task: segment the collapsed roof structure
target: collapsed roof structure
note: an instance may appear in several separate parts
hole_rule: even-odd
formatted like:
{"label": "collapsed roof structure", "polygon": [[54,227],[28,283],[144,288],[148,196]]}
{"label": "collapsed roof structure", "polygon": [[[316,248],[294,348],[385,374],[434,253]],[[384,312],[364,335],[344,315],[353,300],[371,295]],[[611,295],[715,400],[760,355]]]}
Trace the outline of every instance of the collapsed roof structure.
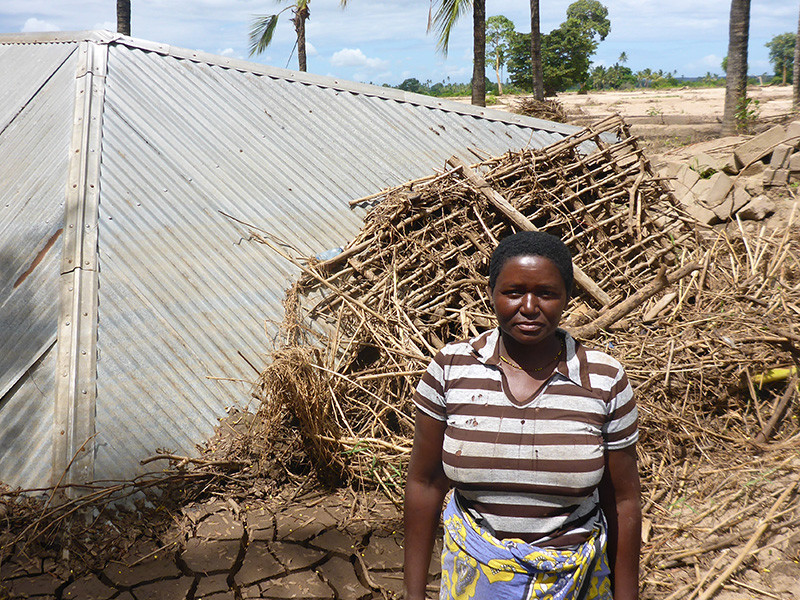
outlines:
{"label": "collapsed roof structure", "polygon": [[0,192],[0,481],[25,489],[131,478],[144,471],[139,462],[160,448],[191,455],[229,407],[245,399],[283,314],[282,299],[296,269],[252,240],[248,231],[228,215],[256,225],[307,256],[346,244],[361,228],[363,209],[349,209],[348,201],[430,173],[452,155],[474,161],[476,151],[498,156],[509,149],[541,148],[576,130],[567,126],[388,89],[284,70],[97,31],[0,36]]}

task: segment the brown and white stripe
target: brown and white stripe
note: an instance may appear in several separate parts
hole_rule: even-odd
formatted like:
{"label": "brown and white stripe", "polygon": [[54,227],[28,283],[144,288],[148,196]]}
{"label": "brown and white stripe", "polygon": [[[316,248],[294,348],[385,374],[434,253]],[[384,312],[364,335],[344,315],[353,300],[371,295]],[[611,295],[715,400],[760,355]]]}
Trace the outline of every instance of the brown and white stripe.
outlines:
{"label": "brown and white stripe", "polygon": [[534,398],[520,401],[510,394],[500,365],[497,351],[499,331],[495,329],[471,340],[449,344],[438,353],[422,377],[413,399],[421,412],[447,423],[442,456],[444,469],[461,498],[462,504],[499,538],[516,538],[543,546],[571,546],[585,541],[600,516],[597,488],[604,472],[604,452],[633,445],[638,438],[636,405],[623,368],[615,359],[600,351],[587,349],[562,330],[566,352],[550,379]]}

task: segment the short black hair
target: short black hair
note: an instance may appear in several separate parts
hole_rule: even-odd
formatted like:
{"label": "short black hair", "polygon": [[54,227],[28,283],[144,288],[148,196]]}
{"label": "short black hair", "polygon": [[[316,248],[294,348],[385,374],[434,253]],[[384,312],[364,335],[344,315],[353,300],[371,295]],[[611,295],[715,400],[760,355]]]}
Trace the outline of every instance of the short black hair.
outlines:
{"label": "short black hair", "polygon": [[493,289],[500,272],[506,261],[519,256],[540,256],[549,260],[558,268],[564,282],[567,293],[571,295],[574,281],[572,259],[570,251],[561,239],[548,233],[537,231],[522,231],[502,239],[491,255],[489,266],[489,287]]}

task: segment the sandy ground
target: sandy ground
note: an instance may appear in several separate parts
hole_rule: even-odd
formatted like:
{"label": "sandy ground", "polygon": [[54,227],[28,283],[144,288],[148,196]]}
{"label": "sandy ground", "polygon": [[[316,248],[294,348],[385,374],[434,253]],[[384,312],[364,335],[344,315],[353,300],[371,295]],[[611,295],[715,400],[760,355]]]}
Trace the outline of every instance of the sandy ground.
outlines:
{"label": "sandy ground", "polygon": [[[644,140],[651,151],[705,141],[719,136],[724,109],[725,88],[681,88],[657,90],[640,89],[627,91],[602,91],[585,94],[569,93],[558,94],[557,99],[567,110],[569,122],[578,125],[584,125],[616,113],[620,113],[631,127],[633,133]],[[791,112],[792,86],[753,86],[748,89],[748,96],[757,102],[757,127],[767,127],[771,121],[783,118]],[[491,108],[513,111],[519,96],[502,96]],[[459,101],[469,102],[469,98],[463,98]]]}

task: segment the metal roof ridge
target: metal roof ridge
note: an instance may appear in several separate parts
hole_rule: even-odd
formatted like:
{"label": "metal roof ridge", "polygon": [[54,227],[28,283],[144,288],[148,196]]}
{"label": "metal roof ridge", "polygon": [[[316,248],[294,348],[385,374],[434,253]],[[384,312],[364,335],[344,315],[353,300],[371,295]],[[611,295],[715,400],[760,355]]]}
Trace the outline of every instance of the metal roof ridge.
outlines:
{"label": "metal roof ridge", "polygon": [[103,30],[61,34],[99,43],[122,45],[167,56],[178,58],[299,83],[402,102],[434,109],[547,131],[569,135],[581,129],[578,127],[468,104],[463,104],[452,100],[439,98],[371,84],[360,83],[333,77],[269,66],[241,59],[225,57],[197,50],[193,50],[122,35]]}
{"label": "metal roof ridge", "polygon": [[577,127],[454,101],[371,84],[365,84],[337,78],[264,65],[241,59],[232,58],[127,36],[105,30],[89,30],[76,32],[58,32],[0,35],[0,45],[11,43],[46,43],[87,41],[102,44],[116,44],[173,57],[304,84],[396,101],[494,121],[568,135],[580,131]]}
{"label": "metal roof ridge", "polygon": [[[56,488],[62,483],[75,486],[94,480],[96,428],[95,424],[97,379],[98,286],[98,216],[102,139],[102,123],[108,56],[108,45],[89,39],[81,42],[75,76],[73,123],[65,198],[64,235],[59,284],[58,342],[56,359],[55,420],[52,483]],[[73,495],[82,493],[78,488],[70,487],[67,493]]]}
{"label": "metal roof ridge", "polygon": [[569,135],[582,128],[473,105],[405,91],[394,88],[355,82],[343,79],[269,66],[240,59],[224,57],[197,50],[191,50],[129,37],[120,36],[114,43],[184,59],[295,82],[407,103],[440,110]]}
{"label": "metal roof ridge", "polygon": [[84,41],[107,44],[122,36],[118,34],[105,30],[81,30],[83,31],[62,32],[64,31],[50,32],[16,33],[4,33],[0,34],[0,45],[21,44],[73,43],[84,42]]}

